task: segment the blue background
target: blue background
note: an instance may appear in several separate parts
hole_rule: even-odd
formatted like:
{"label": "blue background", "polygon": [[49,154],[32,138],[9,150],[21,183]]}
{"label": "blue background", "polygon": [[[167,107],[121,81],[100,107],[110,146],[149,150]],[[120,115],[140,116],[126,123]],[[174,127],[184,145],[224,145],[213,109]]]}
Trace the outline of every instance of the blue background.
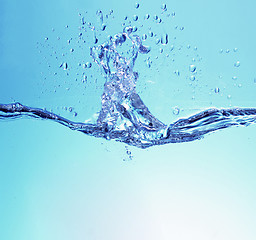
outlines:
{"label": "blue background", "polygon": [[[124,144],[90,137],[70,130],[53,122],[26,119],[0,122],[0,238],[6,240],[73,239],[80,240],[173,239],[179,240],[188,239],[242,239],[255,240],[256,204],[255,152],[256,132],[255,126],[228,129],[207,136],[202,140],[189,143],[159,146],[144,150],[128,147],[134,157],[130,160]],[[32,106],[43,107],[80,122],[89,118],[100,109],[100,97],[104,80],[96,66],[86,70],[88,81],[86,88],[81,81],[82,70],[77,63],[91,62],[88,49],[93,45],[92,33],[88,32],[85,43],[77,42],[80,23],[79,12],[93,23],[97,22],[95,12],[100,9],[107,14],[111,8],[114,12],[100,41],[104,41],[107,35],[122,31],[121,23],[126,15],[131,18],[136,13],[139,17],[138,26],[151,24],[153,31],[159,35],[168,33],[170,41],[161,55],[158,46],[148,38],[144,43],[151,46],[152,67],[148,69],[145,62],[146,56],[140,56],[135,67],[140,73],[138,92],[151,111],[164,122],[168,123],[210,107],[256,107],[255,59],[256,53],[255,11],[256,5],[254,0],[237,1],[210,1],[196,0],[192,1],[178,0],[165,2],[170,13],[175,12],[177,16],[160,24],[144,22],[143,18],[146,13],[161,16],[161,1],[139,1],[141,7],[134,9],[135,1],[81,1],[75,0],[15,1],[0,0],[0,103],[17,101]],[[196,81],[191,82],[188,69],[194,55],[198,73]],[[66,60],[71,70],[65,71],[58,66]],[[180,108],[179,116],[172,113],[175,106]],[[168,47],[174,43],[174,50],[171,54]],[[74,107],[73,112],[66,111],[65,107]],[[238,67],[233,67],[236,60],[242,64]],[[71,45],[66,43],[72,36]],[[215,88],[219,88],[220,92],[215,94]],[[74,110],[79,114],[73,118]],[[142,35],[144,30],[139,30],[138,34]],[[68,52],[72,46],[75,52]]]}

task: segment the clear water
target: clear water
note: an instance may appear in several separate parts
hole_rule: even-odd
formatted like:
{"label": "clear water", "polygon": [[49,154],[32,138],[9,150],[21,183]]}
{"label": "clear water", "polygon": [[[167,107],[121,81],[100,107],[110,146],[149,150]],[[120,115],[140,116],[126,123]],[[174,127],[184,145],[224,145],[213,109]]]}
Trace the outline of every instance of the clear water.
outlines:
{"label": "clear water", "polygon": [[[252,15],[237,19],[237,14],[244,8],[251,13],[254,3],[249,1],[246,6],[239,3],[209,3],[203,8],[203,2],[183,3],[123,3],[111,2],[111,7],[106,3],[67,2],[38,3],[42,15],[38,15],[38,7],[4,2],[2,19],[8,22],[2,29],[1,70],[3,74],[0,98],[1,136],[1,186],[0,190],[2,235],[7,239],[127,239],[195,239],[253,239],[255,216],[255,165],[254,161],[255,127],[241,128],[229,128],[233,126],[248,126],[255,121],[255,76],[252,59],[255,55]],[[52,120],[75,130],[97,137],[85,136],[68,130],[50,121],[38,122],[38,118]],[[32,10],[29,16],[17,21],[22,11],[27,12],[27,8]],[[221,130],[210,136],[205,135],[216,130]],[[18,117],[24,120],[9,121]],[[14,25],[17,31],[10,31]],[[139,149],[156,146],[147,150]],[[214,8],[216,15],[211,16]],[[129,147],[123,143],[137,147]],[[108,141],[104,139],[124,142]]]}

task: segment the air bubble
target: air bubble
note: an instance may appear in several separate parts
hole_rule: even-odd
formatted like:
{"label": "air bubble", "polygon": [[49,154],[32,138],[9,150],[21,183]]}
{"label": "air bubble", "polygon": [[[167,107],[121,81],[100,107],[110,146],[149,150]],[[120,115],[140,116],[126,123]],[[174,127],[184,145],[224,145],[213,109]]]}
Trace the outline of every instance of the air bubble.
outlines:
{"label": "air bubble", "polygon": [[231,99],[231,95],[229,95],[228,94],[227,99]]}
{"label": "air bubble", "polygon": [[233,51],[236,52],[238,51],[238,48],[234,48]]}
{"label": "air bubble", "polygon": [[150,38],[151,37],[155,36],[154,35],[154,34],[151,30],[149,33]]}
{"label": "air bubble", "polygon": [[158,18],[158,16],[156,15],[154,15],[154,20],[157,20]]}
{"label": "air bubble", "polygon": [[70,52],[74,52],[74,49],[72,48],[71,47]]}
{"label": "air bubble", "polygon": [[230,51],[230,49],[226,49],[226,53],[229,53]]}
{"label": "air bubble", "polygon": [[137,31],[137,27],[135,25],[133,28],[133,32],[136,32]]}
{"label": "air bubble", "polygon": [[232,77],[233,80],[237,80],[237,77],[235,76]]}
{"label": "air bubble", "polygon": [[240,62],[238,61],[234,63],[235,68],[236,67],[239,67],[240,66]]}
{"label": "air bubble", "polygon": [[194,65],[190,65],[189,68],[190,73],[191,72],[195,72],[196,70],[196,66]]}
{"label": "air bubble", "polygon": [[70,106],[68,110],[70,111],[68,112],[70,112],[74,111],[73,110],[72,106],[71,108]]}
{"label": "air bubble", "polygon": [[183,31],[184,29],[183,25],[181,28],[180,26],[180,30]]}

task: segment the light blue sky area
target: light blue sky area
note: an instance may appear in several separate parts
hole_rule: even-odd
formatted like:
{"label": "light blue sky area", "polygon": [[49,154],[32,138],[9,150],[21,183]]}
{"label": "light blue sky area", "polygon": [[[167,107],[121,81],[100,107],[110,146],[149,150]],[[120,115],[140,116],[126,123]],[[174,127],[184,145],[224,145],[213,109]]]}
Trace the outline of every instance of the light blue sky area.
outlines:
{"label": "light blue sky area", "polygon": [[[210,135],[199,141],[155,147],[144,150],[128,147],[134,158],[130,161],[124,144],[86,136],[49,121],[24,119],[0,122],[0,238],[7,240],[48,240],[55,239],[118,240],[135,239],[159,240],[212,239],[253,240],[256,234],[255,226],[256,206],[255,152],[256,132],[255,126],[227,129]],[[31,106],[45,107],[74,120],[83,121],[99,110],[101,93],[104,80],[95,64],[91,69],[87,69],[88,83],[85,87],[81,82],[82,69],[77,66],[79,62],[92,62],[88,52],[93,40],[91,32],[86,33],[86,43],[77,43],[80,23],[79,13],[88,16],[88,21],[97,22],[95,15],[97,8],[106,13],[112,8],[114,13],[99,41],[104,41],[107,35],[122,31],[121,23],[126,15],[131,18],[135,14],[139,16],[137,24],[132,20],[132,25],[145,26],[139,28],[138,34],[142,35],[149,25],[159,35],[168,33],[170,44],[163,48],[163,55],[159,51],[160,46],[148,37],[144,44],[151,46],[152,67],[148,69],[145,60],[148,56],[139,56],[136,67],[139,73],[138,91],[146,104],[153,113],[167,124],[210,107],[256,107],[255,39],[255,1],[166,1],[169,13],[175,12],[175,17],[158,24],[144,21],[145,14],[162,16],[161,11],[162,2],[141,0],[139,9],[134,8],[135,1],[15,1],[0,1],[0,103],[7,103],[15,100]],[[189,66],[194,58],[198,73],[194,82],[190,80]],[[65,59],[72,70],[65,71],[58,66]],[[172,113],[175,106],[180,108],[179,116]],[[62,108],[75,107],[71,113]],[[241,62],[239,67],[233,66],[236,61]],[[174,44],[173,53],[168,47]],[[72,36],[71,45],[66,43]],[[219,88],[220,92],[215,94],[215,88]],[[79,114],[73,118],[74,110]]]}

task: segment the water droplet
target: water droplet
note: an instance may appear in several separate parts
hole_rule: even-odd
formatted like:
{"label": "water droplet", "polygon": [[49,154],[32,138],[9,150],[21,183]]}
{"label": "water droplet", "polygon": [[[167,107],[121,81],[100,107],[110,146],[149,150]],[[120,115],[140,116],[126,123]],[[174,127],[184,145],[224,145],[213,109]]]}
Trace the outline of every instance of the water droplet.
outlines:
{"label": "water droplet", "polygon": [[154,15],[154,20],[157,20],[158,18],[158,16],[156,15]]}
{"label": "water droplet", "polygon": [[191,72],[195,72],[196,70],[196,66],[194,65],[190,65],[189,68],[190,73]]}
{"label": "water droplet", "polygon": [[92,67],[92,63],[91,62],[87,62],[86,65],[87,68],[91,68]]}
{"label": "water droplet", "polygon": [[98,43],[98,39],[95,35],[94,40],[94,44],[97,44]]}
{"label": "water droplet", "polygon": [[240,66],[240,62],[238,61],[234,63],[235,68],[236,67],[239,67]]}
{"label": "water droplet", "polygon": [[70,112],[74,111],[73,110],[72,106],[71,108],[70,106],[68,110],[70,111],[68,112]]}
{"label": "water droplet", "polygon": [[233,51],[236,52],[238,51],[238,48],[234,48]]}
{"label": "water droplet", "polygon": [[226,53],[229,53],[230,51],[230,49],[226,49]]}
{"label": "water droplet", "polygon": [[48,37],[45,37],[45,41],[49,40],[48,39]]}
{"label": "water droplet", "polygon": [[86,23],[86,22],[83,16],[81,19],[82,26],[83,25]]}
{"label": "water droplet", "polygon": [[83,76],[83,77],[81,81],[83,82],[81,83],[86,83],[87,81],[87,77],[84,73]]}
{"label": "water droplet", "polygon": [[165,45],[168,44],[168,34],[165,34],[165,35],[161,37],[161,44]]}
{"label": "water droplet", "polygon": [[237,77],[235,76],[232,77],[233,80],[237,80]]}
{"label": "water droplet", "polygon": [[103,23],[101,29],[103,31],[105,31],[106,27],[105,23],[104,25]]}
{"label": "water droplet", "polygon": [[74,49],[72,48],[71,47],[70,52],[74,52]]}
{"label": "water droplet", "polygon": [[180,74],[179,70],[175,70],[174,73],[178,76],[180,76]]}
{"label": "water droplet", "polygon": [[173,114],[175,115],[179,115],[180,111],[180,110],[177,106],[173,108]]}
{"label": "water droplet", "polygon": [[229,95],[228,94],[227,99],[231,99],[231,95]]}
{"label": "water droplet", "polygon": [[137,27],[135,25],[133,28],[133,32],[136,32],[137,31]]}
{"label": "water droplet", "polygon": [[217,86],[214,91],[216,92],[214,93],[219,93],[220,91],[220,90]]}
{"label": "water droplet", "polygon": [[138,20],[138,16],[136,15],[134,15],[133,18],[134,21],[137,21]]}
{"label": "water droplet", "polygon": [[146,18],[146,20],[150,18],[150,15],[148,14],[146,14],[144,18],[145,20]]}
{"label": "water droplet", "polygon": [[223,53],[223,49],[220,49],[219,53]]}
{"label": "water droplet", "polygon": [[148,68],[150,68],[152,63],[153,62],[149,60],[148,59],[146,63]]}
{"label": "water droplet", "polygon": [[156,21],[158,22],[156,23],[161,23],[162,21],[161,17],[160,19],[159,17]]}
{"label": "water droplet", "polygon": [[142,40],[146,40],[147,39],[147,35],[145,34],[142,35]]}
{"label": "water droplet", "polygon": [[75,117],[78,115],[77,112],[74,112],[73,115]]}
{"label": "water droplet", "polygon": [[181,31],[185,29],[184,28],[183,26],[181,27],[180,28]]}
{"label": "water droplet", "polygon": [[154,34],[151,30],[149,33],[150,38],[151,37],[155,36],[154,35]]}
{"label": "water droplet", "polygon": [[191,81],[195,81],[195,76],[193,75],[191,75],[190,78]]}
{"label": "water droplet", "polygon": [[138,4],[140,3],[135,3],[135,8],[138,9],[140,5]]}
{"label": "water droplet", "polygon": [[162,4],[161,8],[164,12],[165,10],[166,12],[167,8],[166,4]]}

